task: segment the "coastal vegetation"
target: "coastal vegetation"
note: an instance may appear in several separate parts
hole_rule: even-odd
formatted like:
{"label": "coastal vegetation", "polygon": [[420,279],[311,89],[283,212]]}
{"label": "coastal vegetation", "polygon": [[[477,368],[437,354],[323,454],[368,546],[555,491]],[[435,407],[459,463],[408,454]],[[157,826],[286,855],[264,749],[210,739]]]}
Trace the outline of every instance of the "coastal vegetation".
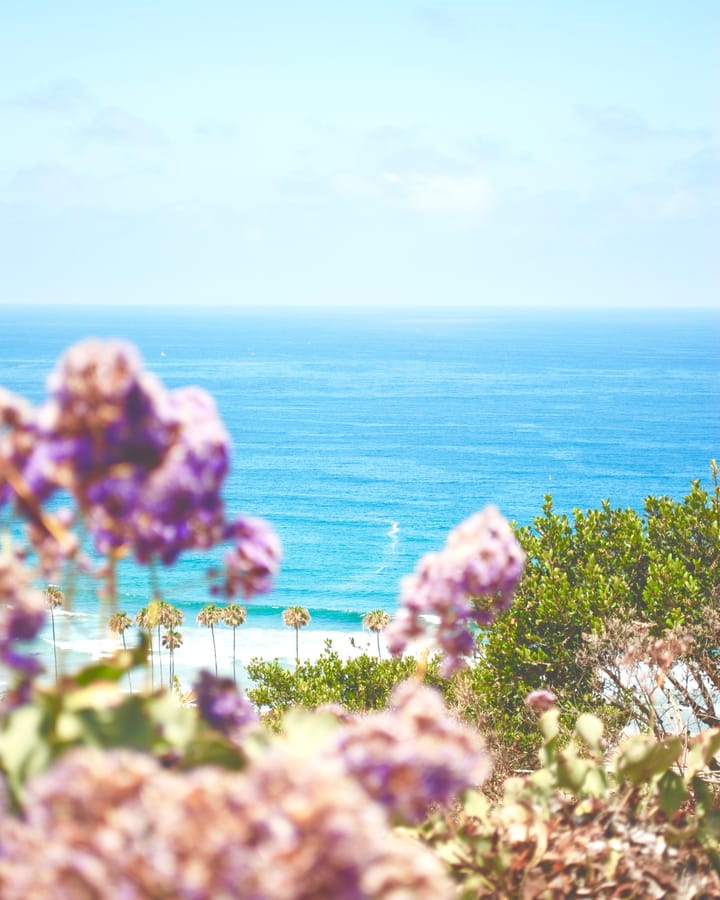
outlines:
{"label": "coastal vegetation", "polygon": [[[125,344],[87,342],[70,349],[49,382],[51,397],[40,409],[0,391],[0,501],[28,524],[26,545],[7,531],[0,555],[0,658],[9,680],[0,717],[0,769],[5,797],[0,832],[0,897],[255,896],[267,898],[372,897],[700,897],[720,894],[720,814],[714,781],[720,744],[717,656],[720,636],[720,489],[714,461],[710,490],[695,481],[683,501],[650,496],[641,513],[610,506],[560,515],[548,496],[540,515],[527,527],[515,528],[490,506],[453,528],[444,546],[422,558],[402,586],[399,611],[390,622],[381,609],[366,616],[379,652],[343,660],[330,643],[316,661],[300,660],[298,634],[311,620],[303,605],[284,610],[283,622],[296,631],[296,666],[290,672],[276,660],[253,659],[246,668],[254,684],[246,695],[236,687],[235,634],[247,611],[231,600],[270,591],[280,563],[280,543],[268,523],[248,516],[228,520],[220,493],[228,466],[228,439],[210,397],[195,389],[167,391],[146,373],[136,352]],[[172,564],[182,552],[229,543],[222,564],[207,571],[214,595],[231,602],[206,604],[196,621],[211,630],[215,672],[200,671],[189,696],[176,689],[174,654],[182,649],[182,612],[155,595],[136,617],[140,638],[128,643],[129,615],[113,611],[108,625],[122,640],[122,649],[74,673],[44,681],[32,642],[42,630],[51,594],[37,586],[51,572],[66,594],[86,538],[107,564],[100,576],[110,601],[117,601],[116,565],[128,553],[141,565]],[[233,678],[219,676],[214,626],[222,622],[233,629]],[[120,686],[133,670],[150,666],[151,690],[125,692]],[[46,502],[61,489],[75,504],[69,517],[57,517]],[[161,646],[169,652],[168,689],[164,682]],[[406,652],[419,642],[428,648],[416,658]],[[392,657],[380,658],[381,631]],[[154,689],[154,656],[161,688]]]}

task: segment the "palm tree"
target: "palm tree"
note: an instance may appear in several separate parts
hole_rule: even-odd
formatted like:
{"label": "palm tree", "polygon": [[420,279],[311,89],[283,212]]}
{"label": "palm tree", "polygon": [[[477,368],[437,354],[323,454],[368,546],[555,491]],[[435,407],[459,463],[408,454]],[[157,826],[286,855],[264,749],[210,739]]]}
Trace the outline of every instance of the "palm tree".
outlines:
{"label": "palm tree", "polygon": [[154,619],[154,623],[157,629],[158,658],[159,662],[161,687],[163,684],[163,677],[161,653],[160,646],[165,646],[165,642],[161,639],[161,627],[167,629],[172,629],[177,627],[182,624],[184,616],[181,610],[173,606],[166,601],[156,597],[150,605],[150,611],[153,615]]}
{"label": "palm tree", "polygon": [[387,626],[391,619],[390,615],[381,609],[377,609],[367,613],[362,620],[363,627],[376,634],[377,640],[378,656],[381,660],[380,634]]}
{"label": "palm tree", "polygon": [[214,625],[219,623],[221,619],[221,610],[214,604],[209,604],[202,608],[197,617],[197,621],[199,625],[210,628],[212,637],[215,666],[215,675],[218,675],[217,655],[214,631]]}
{"label": "palm tree", "polygon": [[152,646],[152,630],[155,624],[155,617],[151,612],[148,607],[143,607],[136,615],[136,623],[138,627],[147,631],[150,643],[150,650],[151,680],[151,689],[154,689],[154,662]]}
{"label": "palm tree", "polygon": [[179,608],[168,604],[164,604],[162,612],[162,624],[167,629],[175,629],[183,624],[184,618],[184,612]]}
{"label": "palm tree", "polygon": [[[111,616],[108,623],[108,627],[112,633],[121,635],[123,648],[127,649],[126,641],[124,632],[132,625],[132,620],[124,611],[120,611]],[[128,680],[131,693],[133,689],[130,672],[128,670]]]}
{"label": "palm tree", "polygon": [[172,627],[173,616],[172,612],[173,608],[169,603],[156,596],[151,603],[149,609],[153,622],[153,626],[157,628],[158,659],[159,665],[161,688],[163,685],[163,675],[161,653],[161,647],[163,643],[161,639],[161,627]]}
{"label": "palm tree", "polygon": [[174,654],[175,650],[182,646],[183,640],[181,633],[173,628],[169,628],[164,634],[162,638],[163,646],[170,651],[170,683],[172,686],[174,679]]}
{"label": "palm tree", "polygon": [[51,617],[54,660],[55,681],[58,677],[57,651],[54,609],[59,606],[62,606],[64,599],[64,595],[61,589],[53,585],[48,585],[45,591],[46,603],[50,611]]}
{"label": "palm tree", "polygon": [[299,629],[305,626],[310,622],[311,618],[310,614],[307,608],[297,605],[288,608],[282,612],[283,623],[288,627],[294,628],[296,633],[296,668],[299,664]]}
{"label": "palm tree", "polygon": [[233,629],[233,677],[235,684],[237,684],[236,673],[236,660],[235,656],[236,648],[236,628],[240,626],[245,622],[247,614],[246,608],[236,603],[231,603],[222,609],[221,616],[224,623]]}

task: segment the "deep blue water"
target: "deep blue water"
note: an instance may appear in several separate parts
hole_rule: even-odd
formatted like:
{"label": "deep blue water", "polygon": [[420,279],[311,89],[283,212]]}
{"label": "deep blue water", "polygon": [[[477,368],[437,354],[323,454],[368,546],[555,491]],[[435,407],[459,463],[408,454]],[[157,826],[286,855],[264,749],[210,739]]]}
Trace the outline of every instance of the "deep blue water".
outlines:
{"label": "deep blue water", "polygon": [[[496,503],[507,517],[525,524],[538,514],[545,494],[551,493],[559,511],[597,506],[602,499],[639,509],[649,493],[682,497],[696,477],[707,481],[711,457],[720,457],[720,311],[480,311],[476,313],[305,313],[241,314],[224,311],[4,309],[0,339],[0,383],[37,401],[44,395],[44,379],[65,346],[87,335],[124,337],[137,343],[149,367],[171,387],[197,383],[214,394],[233,441],[233,469],[225,493],[228,509],[270,518],[281,536],[286,560],[275,593],[251,605],[248,622],[238,634],[238,641],[254,639],[242,652],[275,655],[282,607],[296,603],[309,607],[314,618],[307,632],[357,631],[363,612],[379,607],[395,609],[398,582],[423,552],[441,546],[450,527],[488,503]],[[202,560],[192,557],[161,577],[167,597],[185,608],[190,620],[207,598],[201,585]],[[120,580],[121,606],[132,614],[149,599],[146,573],[126,565]],[[97,602],[86,588],[75,604],[91,636]],[[186,654],[197,654],[200,638],[189,628]],[[293,655],[295,641],[290,634],[276,655]]]}

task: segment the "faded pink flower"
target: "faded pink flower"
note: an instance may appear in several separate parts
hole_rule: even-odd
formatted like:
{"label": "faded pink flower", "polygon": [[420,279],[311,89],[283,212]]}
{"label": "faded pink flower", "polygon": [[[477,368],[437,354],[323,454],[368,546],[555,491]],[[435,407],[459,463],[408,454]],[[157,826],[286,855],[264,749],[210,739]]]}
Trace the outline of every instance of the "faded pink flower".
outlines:
{"label": "faded pink flower", "polygon": [[536,689],[529,693],[525,699],[525,704],[536,713],[542,713],[555,706],[557,702],[557,697],[552,691],[545,689]]}

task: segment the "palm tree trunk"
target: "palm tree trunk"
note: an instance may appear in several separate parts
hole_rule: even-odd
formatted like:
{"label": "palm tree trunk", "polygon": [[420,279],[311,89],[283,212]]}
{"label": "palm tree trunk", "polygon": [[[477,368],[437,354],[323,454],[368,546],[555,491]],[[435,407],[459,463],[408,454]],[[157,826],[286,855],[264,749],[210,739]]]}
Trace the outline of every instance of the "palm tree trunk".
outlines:
{"label": "palm tree trunk", "polygon": [[381,658],[381,652],[380,637],[380,633],[379,631],[375,633],[377,638],[378,656],[380,660]]}
{"label": "palm tree trunk", "polygon": [[57,683],[58,677],[57,649],[56,642],[56,636],[55,625],[54,610],[51,604],[50,608],[51,616],[54,661],[55,680]]}
{"label": "palm tree trunk", "polygon": [[152,629],[148,627],[149,645],[149,657],[150,661],[151,683],[151,690],[154,690],[154,657],[153,650]]}
{"label": "palm tree trunk", "polygon": [[[133,689],[130,671],[128,669],[128,673],[127,673],[130,691],[133,694]],[[126,641],[123,630],[121,636],[124,650],[127,650]]]}
{"label": "palm tree trunk", "polygon": [[216,645],[214,631],[214,627],[212,622],[210,626],[212,636],[214,656],[215,670],[215,674],[217,678],[218,675],[218,669],[217,658]]}
{"label": "palm tree trunk", "polygon": [[160,623],[158,623],[157,628],[158,652],[158,658],[160,674],[160,678],[161,688],[163,685],[163,674],[162,670],[161,649]]}
{"label": "palm tree trunk", "polygon": [[296,670],[299,666],[299,627],[295,626],[296,636]]}
{"label": "palm tree trunk", "polygon": [[237,685],[236,670],[236,628],[237,627],[233,626],[233,678],[235,685]]}

